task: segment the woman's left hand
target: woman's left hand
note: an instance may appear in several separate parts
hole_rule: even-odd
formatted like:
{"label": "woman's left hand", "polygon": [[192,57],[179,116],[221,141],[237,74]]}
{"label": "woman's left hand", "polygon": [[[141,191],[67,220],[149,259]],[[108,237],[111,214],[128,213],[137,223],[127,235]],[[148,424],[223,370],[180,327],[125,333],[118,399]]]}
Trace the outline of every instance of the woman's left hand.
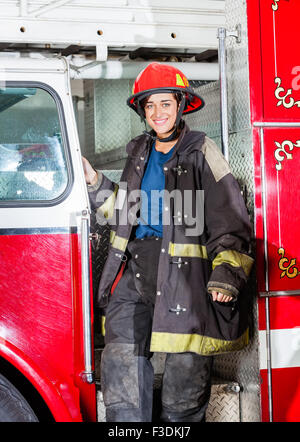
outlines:
{"label": "woman's left hand", "polygon": [[221,292],[213,291],[211,293],[213,301],[224,302],[230,302],[233,298],[233,297],[226,295],[222,294]]}

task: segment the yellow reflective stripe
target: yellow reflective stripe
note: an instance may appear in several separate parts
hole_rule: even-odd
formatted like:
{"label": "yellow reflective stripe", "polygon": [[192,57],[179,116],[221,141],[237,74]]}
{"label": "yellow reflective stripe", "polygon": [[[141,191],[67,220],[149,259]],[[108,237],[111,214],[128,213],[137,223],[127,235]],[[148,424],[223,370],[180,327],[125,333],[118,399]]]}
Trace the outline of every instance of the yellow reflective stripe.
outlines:
{"label": "yellow reflective stripe", "polygon": [[183,244],[169,242],[169,248],[168,252],[171,256],[192,257],[197,257],[201,258],[208,259],[208,256],[207,251],[205,246],[198,244]]}
{"label": "yellow reflective stripe", "polygon": [[116,234],[117,233],[113,230],[110,230],[110,243],[112,243],[114,238]]}
{"label": "yellow reflective stripe", "polygon": [[254,260],[250,257],[247,255],[231,250],[227,250],[221,252],[216,256],[212,262],[212,268],[214,269],[215,267],[224,263],[227,263],[234,267],[242,267],[247,277],[248,276],[249,276]]}
{"label": "yellow reflective stripe", "polygon": [[177,73],[176,76],[176,86],[180,86],[185,87],[184,81],[183,80],[181,76],[179,76],[181,75]]}
{"label": "yellow reflective stripe", "polygon": [[184,334],[174,333],[152,332],[150,351],[153,352],[180,353],[185,352],[194,352],[205,356],[224,353],[231,351],[238,351],[245,347],[249,342],[249,329],[247,329],[240,337],[235,340],[224,340],[196,334]]}
{"label": "yellow reflective stripe", "polygon": [[118,236],[115,231],[111,230],[110,233],[110,242],[112,246],[113,247],[124,252],[126,252],[125,251],[127,247],[128,239]]}
{"label": "yellow reflective stripe", "polygon": [[116,196],[118,191],[118,187],[117,185],[112,193],[106,200],[97,210],[97,211],[101,211],[104,217],[108,219],[112,218],[113,215],[116,198]]}
{"label": "yellow reflective stripe", "polygon": [[102,336],[105,336],[105,322],[106,318],[105,316],[101,316],[101,332]]}

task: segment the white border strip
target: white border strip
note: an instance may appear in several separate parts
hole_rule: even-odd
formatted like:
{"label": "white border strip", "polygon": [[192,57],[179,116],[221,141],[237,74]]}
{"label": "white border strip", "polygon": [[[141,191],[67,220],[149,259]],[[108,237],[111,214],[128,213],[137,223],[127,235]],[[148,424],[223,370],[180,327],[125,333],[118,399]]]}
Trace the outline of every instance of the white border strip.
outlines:
{"label": "white border strip", "polygon": [[[271,353],[271,367],[274,368],[300,367],[300,327],[296,327],[289,329],[279,329],[270,331],[272,352]],[[260,369],[267,369],[267,355],[266,334],[266,330],[259,330],[260,354]]]}

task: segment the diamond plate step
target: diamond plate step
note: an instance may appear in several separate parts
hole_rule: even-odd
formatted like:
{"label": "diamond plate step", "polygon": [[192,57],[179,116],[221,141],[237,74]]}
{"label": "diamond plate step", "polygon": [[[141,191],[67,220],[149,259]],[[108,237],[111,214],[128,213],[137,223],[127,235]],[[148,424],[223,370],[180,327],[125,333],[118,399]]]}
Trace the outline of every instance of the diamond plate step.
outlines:
{"label": "diamond plate step", "polygon": [[209,404],[207,409],[206,416],[206,422],[240,422],[240,388],[238,383],[229,381],[219,380],[213,380],[211,391],[211,395]]}
{"label": "diamond plate step", "polygon": [[[211,395],[206,414],[206,422],[241,422],[240,409],[240,385],[236,382],[213,378],[212,381]],[[160,392],[162,379],[163,359],[163,355],[158,355],[153,362],[155,372],[154,385],[153,414],[153,422],[159,421],[160,407]],[[105,408],[101,391],[100,390],[100,381],[97,381],[97,408],[98,422],[105,422]],[[99,365],[99,361],[101,354],[101,349],[97,349],[95,352],[96,368],[96,379],[100,379]]]}

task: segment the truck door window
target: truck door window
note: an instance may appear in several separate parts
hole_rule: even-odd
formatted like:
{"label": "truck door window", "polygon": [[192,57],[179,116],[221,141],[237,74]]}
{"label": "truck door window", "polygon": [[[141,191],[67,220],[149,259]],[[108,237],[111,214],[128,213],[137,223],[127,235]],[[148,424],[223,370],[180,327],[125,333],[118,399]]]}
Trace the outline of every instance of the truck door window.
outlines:
{"label": "truck door window", "polygon": [[65,155],[65,151],[62,140],[59,113],[56,102],[50,93],[41,88],[29,87],[6,87],[0,89],[0,201],[53,201],[63,194],[68,184],[68,173]]}

